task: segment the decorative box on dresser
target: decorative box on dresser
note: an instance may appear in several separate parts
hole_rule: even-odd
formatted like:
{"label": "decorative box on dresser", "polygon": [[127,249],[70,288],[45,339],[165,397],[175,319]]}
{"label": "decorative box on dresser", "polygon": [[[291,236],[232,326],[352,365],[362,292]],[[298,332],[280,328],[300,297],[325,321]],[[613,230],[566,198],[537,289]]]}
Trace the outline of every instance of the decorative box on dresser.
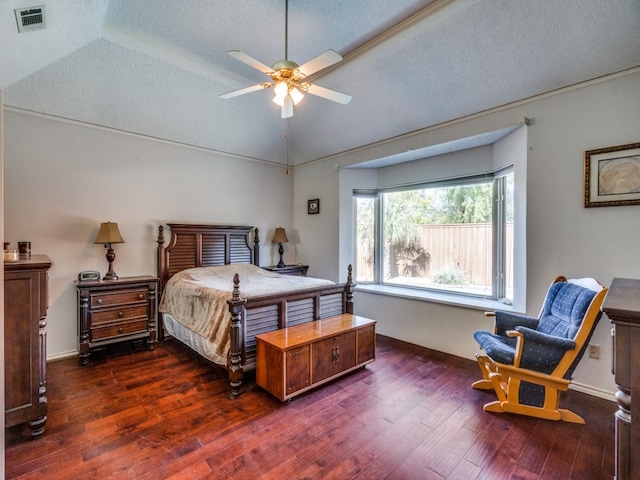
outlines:
{"label": "decorative box on dresser", "polygon": [[5,391],[5,426],[8,427],[28,422],[33,438],[43,435],[47,416],[46,375],[46,317],[48,305],[48,272],[53,263],[47,255],[33,255],[16,263],[4,263],[4,279]]}
{"label": "decorative box on dresser", "polygon": [[91,349],[101,347],[115,343],[140,339],[146,339],[149,350],[154,350],[157,336],[156,322],[157,318],[157,300],[156,295],[158,283],[157,277],[152,276],[123,277],[116,280],[75,281],[78,299],[78,308],[80,365],[85,365],[89,363]]}
{"label": "decorative box on dresser", "polygon": [[615,396],[618,404],[615,421],[616,435],[615,445],[616,471],[615,480],[635,480],[640,478],[640,280],[615,278],[608,291],[602,309],[614,325],[614,369],[615,379],[618,389]]}
{"label": "decorative box on dresser", "polygon": [[261,267],[264,269],[272,272],[289,275],[300,276],[306,276],[309,266],[300,264],[293,265],[287,265],[283,267],[271,266]]}

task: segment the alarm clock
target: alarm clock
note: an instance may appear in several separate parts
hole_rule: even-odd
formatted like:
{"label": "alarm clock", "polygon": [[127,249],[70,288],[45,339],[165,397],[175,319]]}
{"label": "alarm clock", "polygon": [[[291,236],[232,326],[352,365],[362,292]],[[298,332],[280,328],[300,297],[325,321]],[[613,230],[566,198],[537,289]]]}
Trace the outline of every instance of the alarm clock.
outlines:
{"label": "alarm clock", "polygon": [[78,280],[81,281],[93,281],[100,280],[101,274],[97,271],[83,271],[78,274]]}

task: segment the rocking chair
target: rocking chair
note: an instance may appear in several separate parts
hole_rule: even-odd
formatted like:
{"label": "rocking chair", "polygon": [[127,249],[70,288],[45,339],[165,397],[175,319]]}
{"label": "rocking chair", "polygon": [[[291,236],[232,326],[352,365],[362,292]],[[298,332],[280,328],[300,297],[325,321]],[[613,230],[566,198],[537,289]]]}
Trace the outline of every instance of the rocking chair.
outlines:
{"label": "rocking chair", "polygon": [[585,350],[601,315],[601,308],[607,289],[592,279],[568,280],[559,276],[551,285],[538,318],[524,316],[501,311],[485,313],[495,318],[495,333],[476,331],[473,336],[486,354],[477,354],[476,359],[484,378],[472,384],[475,389],[494,389],[499,400],[485,404],[484,410],[490,412],[506,412],[553,420],[560,420],[576,423],[586,423],[580,416],[568,410],[559,408],[559,391],[567,391],[573,373]]}

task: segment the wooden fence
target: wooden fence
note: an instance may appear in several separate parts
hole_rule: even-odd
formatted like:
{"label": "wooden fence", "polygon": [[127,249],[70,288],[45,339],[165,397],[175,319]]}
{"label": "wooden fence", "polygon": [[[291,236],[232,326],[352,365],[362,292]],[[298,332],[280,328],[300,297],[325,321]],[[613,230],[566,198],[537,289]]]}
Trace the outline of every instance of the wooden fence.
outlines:
{"label": "wooden fence", "polygon": [[[456,270],[464,274],[469,285],[492,286],[492,224],[451,224],[449,225],[423,225],[422,230],[422,245],[430,255],[430,267],[425,278],[431,278],[434,274]],[[358,281],[373,281],[373,267],[367,259],[369,255],[365,252],[357,257],[356,268]],[[507,285],[512,285],[513,231],[513,225],[509,224],[506,231]]]}

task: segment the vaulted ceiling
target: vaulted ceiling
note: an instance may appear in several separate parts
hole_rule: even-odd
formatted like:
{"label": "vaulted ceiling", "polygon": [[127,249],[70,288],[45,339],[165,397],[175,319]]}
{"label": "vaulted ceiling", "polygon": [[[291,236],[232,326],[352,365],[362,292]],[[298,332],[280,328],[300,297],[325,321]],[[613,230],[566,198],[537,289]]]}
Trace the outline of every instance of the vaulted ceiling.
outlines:
{"label": "vaulted ceiling", "polygon": [[[0,4],[0,83],[6,106],[270,162],[301,164],[582,82],[640,66],[640,0],[289,0],[288,57],[300,65],[330,48],[341,54],[345,60],[311,77],[314,83],[354,96],[347,106],[309,95],[295,108],[293,118],[282,120],[271,89],[224,100],[218,95],[268,80],[264,74],[225,54],[229,50],[239,50],[268,65],[285,58],[285,0],[37,0],[3,0]],[[14,9],[21,9],[44,4],[46,28],[18,34]]]}

